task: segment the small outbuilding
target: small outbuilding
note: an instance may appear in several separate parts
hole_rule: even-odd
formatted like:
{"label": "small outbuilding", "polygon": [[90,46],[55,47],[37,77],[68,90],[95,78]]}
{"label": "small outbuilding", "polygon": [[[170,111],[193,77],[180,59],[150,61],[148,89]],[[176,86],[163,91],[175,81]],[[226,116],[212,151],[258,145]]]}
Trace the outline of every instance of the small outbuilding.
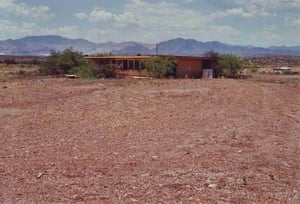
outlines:
{"label": "small outbuilding", "polygon": [[285,72],[291,71],[291,68],[289,67],[276,67],[278,68],[273,68],[273,73],[276,74],[283,74]]}

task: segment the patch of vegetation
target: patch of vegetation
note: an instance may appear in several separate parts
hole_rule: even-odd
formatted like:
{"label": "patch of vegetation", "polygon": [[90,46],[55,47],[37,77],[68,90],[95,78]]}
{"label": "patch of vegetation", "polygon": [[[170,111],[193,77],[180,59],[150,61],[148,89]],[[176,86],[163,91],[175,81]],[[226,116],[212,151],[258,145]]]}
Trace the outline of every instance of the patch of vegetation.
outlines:
{"label": "patch of vegetation", "polygon": [[282,74],[287,75],[299,75],[300,73],[300,72],[288,70],[284,70]]}
{"label": "patch of vegetation", "polygon": [[41,63],[38,59],[34,59],[30,61],[29,64],[34,65],[39,65]]}
{"label": "patch of vegetation", "polygon": [[4,59],[4,61],[3,62],[7,65],[13,64],[17,64],[18,63],[14,60],[16,59]]}
{"label": "patch of vegetation", "polygon": [[227,55],[223,55],[220,61],[220,65],[221,69],[222,70],[221,75],[227,78],[237,78],[241,71],[243,65],[243,61],[237,56],[229,54],[225,54]]}
{"label": "patch of vegetation", "polygon": [[110,52],[108,53],[100,53],[95,56],[99,57],[103,57],[112,56],[114,55]]}
{"label": "patch of vegetation", "polygon": [[220,56],[221,55],[217,52],[213,50],[207,52],[205,52],[203,56],[206,57],[215,58],[219,58]]}
{"label": "patch of vegetation", "polygon": [[112,78],[116,77],[117,66],[113,64],[108,64],[104,65],[105,66],[99,68],[99,77],[102,78]]}
{"label": "patch of vegetation", "polygon": [[143,62],[143,66],[144,66],[146,71],[150,74],[149,75],[155,78],[159,78],[172,77],[176,75],[176,70],[177,62],[175,58],[171,56],[156,56],[149,59],[148,59]]}
{"label": "patch of vegetation", "polygon": [[67,49],[62,52],[52,52],[45,62],[41,63],[40,70],[39,70],[41,74],[51,75],[55,75],[70,74],[76,75],[80,78],[91,78],[106,77],[104,78],[112,77],[114,76],[110,68],[108,72],[107,69],[98,69],[97,65],[93,62],[89,60],[85,59],[83,54],[79,52],[74,51],[71,49]]}
{"label": "patch of vegetation", "polygon": [[19,66],[22,68],[32,69],[34,66],[33,64],[20,64]]}
{"label": "patch of vegetation", "polygon": [[98,71],[96,67],[93,63],[89,62],[86,63],[86,64],[78,66],[76,66],[70,69],[68,72],[70,74],[78,76],[80,78],[97,78],[98,76]]}
{"label": "patch of vegetation", "polygon": [[20,78],[24,78],[30,75],[25,71],[23,70],[19,70],[17,73],[17,77]]}
{"label": "patch of vegetation", "polygon": [[247,74],[252,74],[257,73],[258,69],[256,65],[250,62],[244,62],[243,64],[243,68],[244,68]]}

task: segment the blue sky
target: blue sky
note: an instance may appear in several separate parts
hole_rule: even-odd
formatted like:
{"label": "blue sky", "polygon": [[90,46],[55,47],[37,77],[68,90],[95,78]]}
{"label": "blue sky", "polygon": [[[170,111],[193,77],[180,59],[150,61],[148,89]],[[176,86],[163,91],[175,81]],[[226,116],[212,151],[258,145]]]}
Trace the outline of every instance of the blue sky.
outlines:
{"label": "blue sky", "polygon": [[162,1],[156,0],[53,0],[0,0],[0,40],[15,39],[31,35],[59,35],[71,38],[84,38],[96,42],[103,42],[112,41],[116,42],[131,41],[154,43],[179,37],[188,39],[190,38],[202,41],[220,41],[224,43],[259,46],[288,45],[300,45],[300,0],[180,0],[166,0]]}

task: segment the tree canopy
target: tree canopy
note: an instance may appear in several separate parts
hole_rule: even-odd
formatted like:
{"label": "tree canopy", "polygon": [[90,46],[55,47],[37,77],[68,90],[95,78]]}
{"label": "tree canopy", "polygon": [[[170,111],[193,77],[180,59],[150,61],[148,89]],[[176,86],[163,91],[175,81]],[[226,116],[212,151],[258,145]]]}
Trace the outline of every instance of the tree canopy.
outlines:
{"label": "tree canopy", "polygon": [[48,56],[46,61],[41,64],[41,67],[40,72],[46,74],[54,75],[61,74],[74,74],[82,78],[94,78],[98,76],[98,71],[97,67],[95,63],[89,60],[85,59],[82,53],[74,51],[71,49],[67,49],[62,52],[56,52],[54,51],[50,53],[50,56]]}
{"label": "tree canopy", "polygon": [[146,70],[152,77],[159,78],[166,77],[175,76],[177,63],[175,58],[171,56],[155,56],[150,59],[148,59],[144,61],[144,65]]}
{"label": "tree canopy", "polygon": [[211,50],[209,51],[204,53],[204,57],[207,57],[216,58],[220,57],[220,54],[217,52],[213,50]]}
{"label": "tree canopy", "polygon": [[234,78],[239,74],[241,70],[243,65],[243,61],[237,56],[229,54],[227,54],[223,56],[220,61],[220,66],[222,71],[222,75],[225,77],[229,77]]}

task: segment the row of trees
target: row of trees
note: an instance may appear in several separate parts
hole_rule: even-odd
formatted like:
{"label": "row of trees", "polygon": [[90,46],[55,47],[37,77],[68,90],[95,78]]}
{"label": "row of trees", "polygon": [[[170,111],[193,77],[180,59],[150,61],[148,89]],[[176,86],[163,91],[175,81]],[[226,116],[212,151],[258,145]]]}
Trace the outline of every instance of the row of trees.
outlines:
{"label": "row of trees", "polygon": [[[106,78],[115,77],[116,73],[117,67],[113,65],[107,65],[101,68],[98,67],[95,63],[90,60],[85,59],[82,53],[73,51],[72,49],[67,49],[62,52],[52,52],[45,62],[42,63],[40,67],[40,72],[44,74],[50,75],[69,74],[74,74],[81,78],[95,78],[104,77]],[[166,78],[170,77],[175,76],[177,63],[175,58],[171,56],[155,56],[150,59],[143,62],[145,69],[149,74],[151,76],[157,78]],[[216,57],[220,58],[221,75],[225,77],[235,77],[239,74],[241,70],[243,65],[243,61],[239,57],[229,54],[221,56],[217,53],[212,51],[205,54],[206,57]]]}

